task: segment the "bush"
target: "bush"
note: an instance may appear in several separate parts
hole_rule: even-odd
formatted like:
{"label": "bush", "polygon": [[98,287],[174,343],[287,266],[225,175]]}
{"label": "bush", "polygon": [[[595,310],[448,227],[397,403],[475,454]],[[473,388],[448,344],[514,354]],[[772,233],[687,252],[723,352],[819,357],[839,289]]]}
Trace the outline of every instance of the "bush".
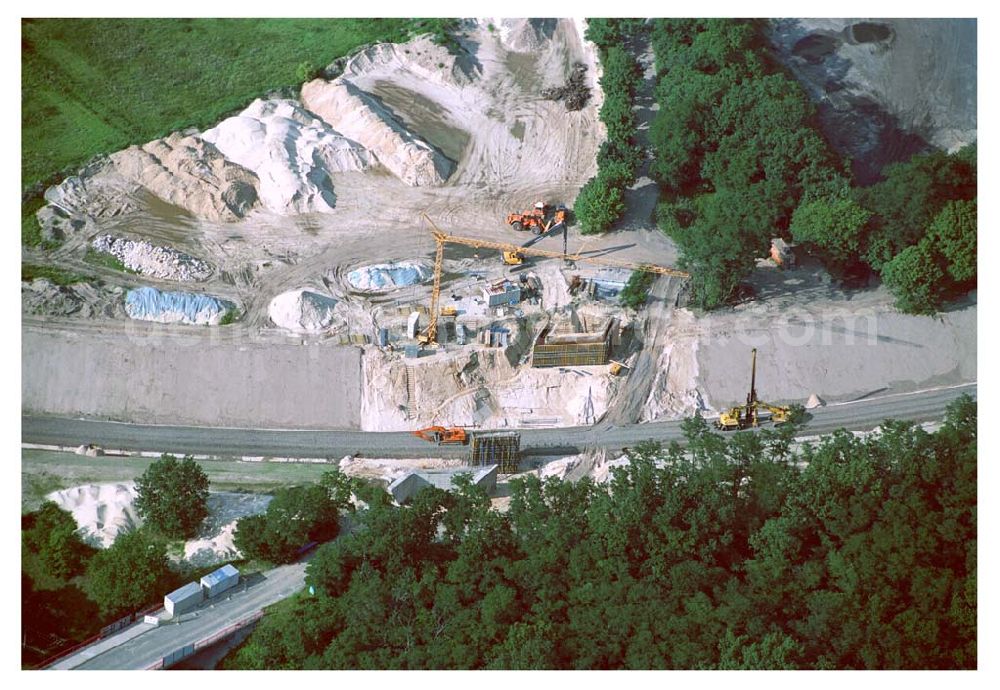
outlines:
{"label": "bush", "polygon": [[633,309],[637,309],[645,303],[650,289],[655,279],[655,274],[643,271],[633,271],[625,287],[620,295],[620,300],[623,305]]}
{"label": "bush", "polygon": [[303,83],[311,81],[315,79],[321,75],[322,70],[310,62],[305,61],[298,64],[296,68],[296,79],[299,83]]}
{"label": "bush", "polygon": [[915,314],[932,314],[940,308],[945,295],[945,272],[937,258],[925,241],[920,244],[906,248],[884,266],[882,272],[882,279],[896,297],[896,306],[902,311]]}
{"label": "bush", "polygon": [[825,255],[840,265],[857,259],[860,254],[867,226],[872,214],[848,197],[834,199],[818,199],[801,204],[793,214],[790,228],[794,241],[809,243],[822,250]]}
{"label": "bush", "polygon": [[59,580],[67,580],[82,573],[88,560],[96,550],[83,542],[77,533],[78,526],[70,513],[58,507],[54,502],[46,501],[38,510],[28,516],[29,528],[22,530],[22,545],[36,555],[47,574]]}
{"label": "bush", "polygon": [[236,546],[245,557],[277,563],[286,563],[294,561],[302,547],[311,541],[329,541],[336,537],[339,531],[339,518],[338,503],[331,497],[329,488],[319,485],[292,487],[277,491],[265,514],[243,518],[238,521],[234,537]]}
{"label": "bush", "polygon": [[189,455],[179,462],[174,456],[164,454],[161,459],[151,464],[136,482],[137,497],[135,503],[136,510],[152,530],[170,538],[189,538],[194,536],[200,524],[208,514],[207,504],[209,480],[200,466]]}
{"label": "bush", "polygon": [[623,188],[631,186],[635,181],[635,170],[625,162],[619,161],[610,161],[599,171],[599,176],[605,180],[609,186]]}
{"label": "bush", "polygon": [[602,75],[600,79],[600,85],[605,92],[620,92],[630,98],[633,96],[641,78],[641,71],[637,60],[625,49],[618,45],[610,47],[601,57]]}
{"label": "bush", "polygon": [[583,234],[594,234],[606,231],[624,213],[624,194],[621,186],[616,186],[606,177],[599,174],[588,181],[581,190],[575,202],[574,212]]}
{"label": "bush", "polygon": [[[574,211],[584,234],[604,232],[625,213],[624,188],[634,183],[636,173],[643,160],[643,150],[634,143],[636,123],[632,105],[634,93],[640,74],[637,61],[624,49],[616,44],[601,52],[603,72],[600,82],[606,97],[598,115],[607,128],[607,140],[602,143],[597,155],[598,175],[587,182],[581,190]],[[602,37],[604,32],[620,36],[619,20],[591,20],[588,38],[592,30]]]}
{"label": "bush", "polygon": [[[653,34],[658,76],[656,95],[660,107],[651,125],[650,138],[656,154],[649,171],[664,187],[674,208],[689,208],[693,217],[680,218],[676,212],[660,215],[660,222],[680,248],[682,263],[692,271],[691,288],[695,303],[707,309],[723,305],[731,296],[739,282],[753,271],[757,257],[765,256],[771,237],[788,229],[794,212],[804,200],[829,198],[848,185],[841,165],[815,126],[815,112],[801,86],[769,63],[760,25],[751,21],[719,19],[657,20]],[[832,238],[821,220],[832,216],[810,206],[800,220],[800,234],[850,250],[855,222]]]}
{"label": "bush", "polygon": [[951,279],[960,284],[974,285],[977,277],[977,199],[969,201],[956,201],[947,203],[931,224],[928,233],[931,242],[947,262],[947,271]]}
{"label": "bush", "polygon": [[103,616],[113,617],[142,608],[154,601],[174,585],[177,580],[168,568],[165,543],[151,537],[144,529],[118,535],[112,547],[98,552],[91,560],[86,571],[85,592],[100,608]]}
{"label": "bush", "polygon": [[607,140],[600,145],[597,155],[597,162],[599,170],[603,170],[612,163],[623,163],[632,171],[633,177],[640,167],[645,157],[645,153],[641,147],[631,141],[623,142],[614,142]]}

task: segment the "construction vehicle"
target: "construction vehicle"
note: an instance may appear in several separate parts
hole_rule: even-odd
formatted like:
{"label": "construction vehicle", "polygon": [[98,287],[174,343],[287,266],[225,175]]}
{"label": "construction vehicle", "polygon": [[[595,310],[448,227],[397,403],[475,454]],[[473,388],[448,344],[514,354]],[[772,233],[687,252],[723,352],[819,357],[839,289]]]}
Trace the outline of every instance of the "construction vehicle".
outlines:
{"label": "construction vehicle", "polygon": [[524,260],[520,253],[517,251],[506,251],[502,250],[501,253],[502,264],[512,266],[522,265]]}
{"label": "construction vehicle", "polygon": [[616,360],[609,360],[609,373],[612,375],[618,375],[624,367],[626,369],[630,368],[630,366]]}
{"label": "construction vehicle", "polygon": [[455,317],[458,313],[458,309],[454,306],[446,306],[441,308],[440,313],[441,316],[451,317]]}
{"label": "construction vehicle", "polygon": [[509,213],[505,222],[516,231],[531,230],[536,236],[566,223],[567,211],[564,206],[553,207],[546,203],[540,201],[535,203],[533,208],[523,213]]}
{"label": "construction vehicle", "polygon": [[432,234],[436,242],[436,247],[429,323],[425,331],[417,337],[418,342],[424,345],[437,342],[437,326],[444,247],[446,243],[458,244],[479,249],[483,248],[494,249],[523,256],[527,255],[576,261],[603,266],[646,272],[675,277],[687,278],[691,275],[677,269],[650,264],[637,264],[613,259],[582,256],[578,253],[571,255],[566,253],[529,247],[521,247],[506,243],[449,235],[440,230],[425,212],[423,217],[432,228]]}
{"label": "construction vehicle", "polygon": [[415,436],[423,440],[436,443],[438,445],[464,445],[468,443],[468,435],[464,428],[455,427],[432,426],[423,429],[410,432]]}
{"label": "construction vehicle", "polygon": [[[790,408],[774,405],[758,400],[755,382],[757,351],[755,347],[752,351],[752,362],[751,385],[746,400],[746,404],[742,406],[735,406],[721,413],[715,424],[718,429],[726,431],[739,430],[758,427],[762,421],[769,419],[773,424],[777,425],[787,422],[790,417]],[[762,420],[760,415],[761,409],[769,413],[769,417]]]}

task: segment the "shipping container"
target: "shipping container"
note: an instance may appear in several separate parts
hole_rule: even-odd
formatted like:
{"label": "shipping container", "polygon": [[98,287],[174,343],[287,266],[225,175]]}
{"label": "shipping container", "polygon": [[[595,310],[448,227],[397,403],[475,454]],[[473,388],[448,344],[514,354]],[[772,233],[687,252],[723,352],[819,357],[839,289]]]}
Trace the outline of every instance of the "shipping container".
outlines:
{"label": "shipping container", "polygon": [[200,584],[206,598],[211,598],[235,586],[239,582],[240,574],[238,570],[230,564],[228,564],[206,575],[201,578]]}
{"label": "shipping container", "polygon": [[173,616],[178,616],[197,607],[202,602],[204,597],[202,589],[197,582],[191,582],[176,590],[168,594],[164,598],[164,609]]}

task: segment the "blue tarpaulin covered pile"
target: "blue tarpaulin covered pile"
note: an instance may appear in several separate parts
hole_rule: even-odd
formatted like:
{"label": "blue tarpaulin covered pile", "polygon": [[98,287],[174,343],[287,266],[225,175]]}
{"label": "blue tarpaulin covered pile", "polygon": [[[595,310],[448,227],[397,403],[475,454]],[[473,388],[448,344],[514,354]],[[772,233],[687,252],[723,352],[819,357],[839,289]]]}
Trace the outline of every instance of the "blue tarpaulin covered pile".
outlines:
{"label": "blue tarpaulin covered pile", "polygon": [[232,304],[214,297],[202,294],[181,292],[162,292],[150,286],[129,290],[126,296],[126,311],[131,318],[169,323],[208,324],[217,324],[229,309],[233,308]]}

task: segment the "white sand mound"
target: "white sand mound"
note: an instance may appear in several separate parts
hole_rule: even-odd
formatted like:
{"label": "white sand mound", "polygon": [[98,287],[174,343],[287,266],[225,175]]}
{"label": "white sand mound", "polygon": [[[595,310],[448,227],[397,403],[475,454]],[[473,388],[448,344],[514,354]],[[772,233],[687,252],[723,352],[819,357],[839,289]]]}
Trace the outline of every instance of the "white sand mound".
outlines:
{"label": "white sand mound", "polygon": [[126,180],[144,187],[157,197],[186,210],[198,217],[215,221],[234,221],[244,217],[259,204],[258,193],[258,178],[250,171],[229,161],[211,144],[198,137],[173,133],[167,137],[150,142],[141,147],[134,146],[111,155],[109,159],[115,171]]}
{"label": "white sand mound", "polygon": [[314,333],[330,329],[338,320],[335,313],[337,301],[327,296],[303,289],[299,289],[280,294],[271,301],[268,310],[269,317],[278,326],[297,333]]}
{"label": "white sand mound", "polygon": [[192,565],[205,566],[224,561],[241,558],[242,554],[236,547],[234,541],[234,534],[237,522],[233,521],[223,527],[217,534],[212,537],[192,540],[185,542],[184,546],[183,559]]}
{"label": "white sand mound", "polygon": [[425,141],[409,131],[377,101],[351,83],[339,79],[333,82],[317,79],[305,84],[302,89],[302,102],[307,108],[321,117],[337,131],[373,152],[384,166],[406,184],[412,186],[441,185],[453,171],[453,164]]}
{"label": "white sand mound", "polygon": [[498,28],[500,40],[507,49],[514,52],[527,53],[534,53],[542,49],[546,43],[553,35],[557,25],[557,19],[528,19],[498,18],[490,21]]}
{"label": "white sand mound", "polygon": [[423,264],[408,262],[388,263],[365,266],[349,272],[347,278],[350,285],[356,289],[366,291],[384,291],[419,283],[427,279],[431,274],[430,268]]}
{"label": "white sand mound", "polygon": [[309,113],[293,100],[265,100],[257,99],[239,115],[227,119],[203,133],[202,138],[212,143],[230,160],[256,173],[260,181],[260,199],[268,209],[280,213],[330,212],[335,202],[328,172],[364,171],[376,163],[375,157],[360,145],[342,136],[323,121]]}
{"label": "white sand mound", "polygon": [[142,522],[132,506],[136,496],[134,481],[115,484],[85,485],[54,492],[45,497],[71,513],[79,527],[84,539],[106,548],[111,545],[119,533],[138,527]]}
{"label": "white sand mound", "polygon": [[420,37],[404,44],[380,43],[369,47],[354,55],[345,65],[342,76],[351,79],[365,76],[372,71],[381,72],[387,68],[408,71],[428,82],[461,87],[471,83],[470,74],[476,75],[478,71],[477,67],[462,60],[444,47],[436,44],[429,37]]}
{"label": "white sand mound", "polygon": [[814,408],[825,406],[825,402],[816,394],[812,393],[808,399],[805,405],[805,409],[816,409]]}

